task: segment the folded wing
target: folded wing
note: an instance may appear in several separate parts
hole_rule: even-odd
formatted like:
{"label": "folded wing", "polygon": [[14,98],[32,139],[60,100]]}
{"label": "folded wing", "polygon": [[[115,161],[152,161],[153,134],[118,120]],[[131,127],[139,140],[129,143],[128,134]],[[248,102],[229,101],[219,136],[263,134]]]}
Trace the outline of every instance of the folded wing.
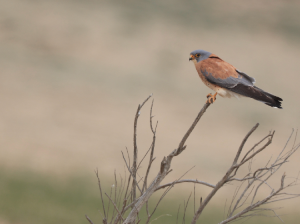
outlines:
{"label": "folded wing", "polygon": [[282,108],[281,103],[282,99],[269,93],[264,91],[258,87],[254,86],[255,79],[242,72],[238,70],[233,66],[214,55],[207,59],[202,61],[199,69],[208,82],[213,84],[244,96],[249,97],[262,102],[268,105],[273,107]]}

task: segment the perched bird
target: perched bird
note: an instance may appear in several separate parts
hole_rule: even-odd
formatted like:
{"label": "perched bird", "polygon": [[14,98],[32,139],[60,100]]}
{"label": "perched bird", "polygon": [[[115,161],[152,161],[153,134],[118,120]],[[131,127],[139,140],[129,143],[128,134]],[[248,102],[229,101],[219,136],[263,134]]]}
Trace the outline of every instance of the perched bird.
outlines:
{"label": "perched bird", "polygon": [[233,96],[239,98],[240,96],[244,96],[249,97],[262,102],[269,106],[278,108],[282,108],[281,103],[282,99],[269,93],[262,90],[254,85],[255,79],[240,71],[230,64],[224,61],[216,55],[206,51],[202,50],[196,50],[192,52],[191,51],[189,60],[192,60],[200,77],[204,84],[216,92],[214,95],[210,94],[207,95],[208,100],[206,101],[209,103],[213,103],[216,99],[217,94],[223,97],[229,97],[229,98]]}

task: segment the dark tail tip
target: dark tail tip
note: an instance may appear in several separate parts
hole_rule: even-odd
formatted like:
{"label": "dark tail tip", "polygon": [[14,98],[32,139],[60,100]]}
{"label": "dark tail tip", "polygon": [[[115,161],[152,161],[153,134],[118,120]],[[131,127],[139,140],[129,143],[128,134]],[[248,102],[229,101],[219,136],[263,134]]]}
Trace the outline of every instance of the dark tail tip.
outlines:
{"label": "dark tail tip", "polygon": [[266,105],[277,108],[282,109],[283,109],[281,105],[282,102],[280,101],[283,101],[281,98],[270,94],[267,95],[272,98],[272,101],[270,102],[265,102]]}

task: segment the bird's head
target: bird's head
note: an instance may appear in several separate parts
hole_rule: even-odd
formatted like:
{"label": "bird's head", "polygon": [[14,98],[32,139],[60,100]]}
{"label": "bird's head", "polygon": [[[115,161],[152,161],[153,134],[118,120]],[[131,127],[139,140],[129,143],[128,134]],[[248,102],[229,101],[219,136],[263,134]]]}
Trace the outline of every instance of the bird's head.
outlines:
{"label": "bird's head", "polygon": [[211,54],[212,53],[202,50],[196,50],[192,52],[191,51],[189,60],[192,60],[195,64],[199,62],[208,58]]}

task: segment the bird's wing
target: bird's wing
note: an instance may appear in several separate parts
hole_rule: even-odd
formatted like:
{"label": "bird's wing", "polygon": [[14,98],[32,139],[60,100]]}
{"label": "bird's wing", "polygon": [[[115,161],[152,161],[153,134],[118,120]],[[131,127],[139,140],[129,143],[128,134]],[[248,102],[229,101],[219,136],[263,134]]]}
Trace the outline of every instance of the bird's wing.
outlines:
{"label": "bird's wing", "polygon": [[239,84],[243,85],[244,86],[251,86],[255,83],[255,79],[240,71],[230,64],[224,61],[218,57],[214,55],[213,55],[199,63],[198,72],[201,72],[208,82],[227,89],[231,89],[235,87]]}
{"label": "bird's wing", "polygon": [[211,55],[210,57],[200,62],[196,67],[197,71],[205,77],[207,81],[218,86],[239,94],[245,96],[255,99],[273,107],[281,108],[281,103],[282,99],[269,93],[262,90],[255,86],[254,87],[255,79],[240,71],[230,64],[224,61],[215,55]]}

